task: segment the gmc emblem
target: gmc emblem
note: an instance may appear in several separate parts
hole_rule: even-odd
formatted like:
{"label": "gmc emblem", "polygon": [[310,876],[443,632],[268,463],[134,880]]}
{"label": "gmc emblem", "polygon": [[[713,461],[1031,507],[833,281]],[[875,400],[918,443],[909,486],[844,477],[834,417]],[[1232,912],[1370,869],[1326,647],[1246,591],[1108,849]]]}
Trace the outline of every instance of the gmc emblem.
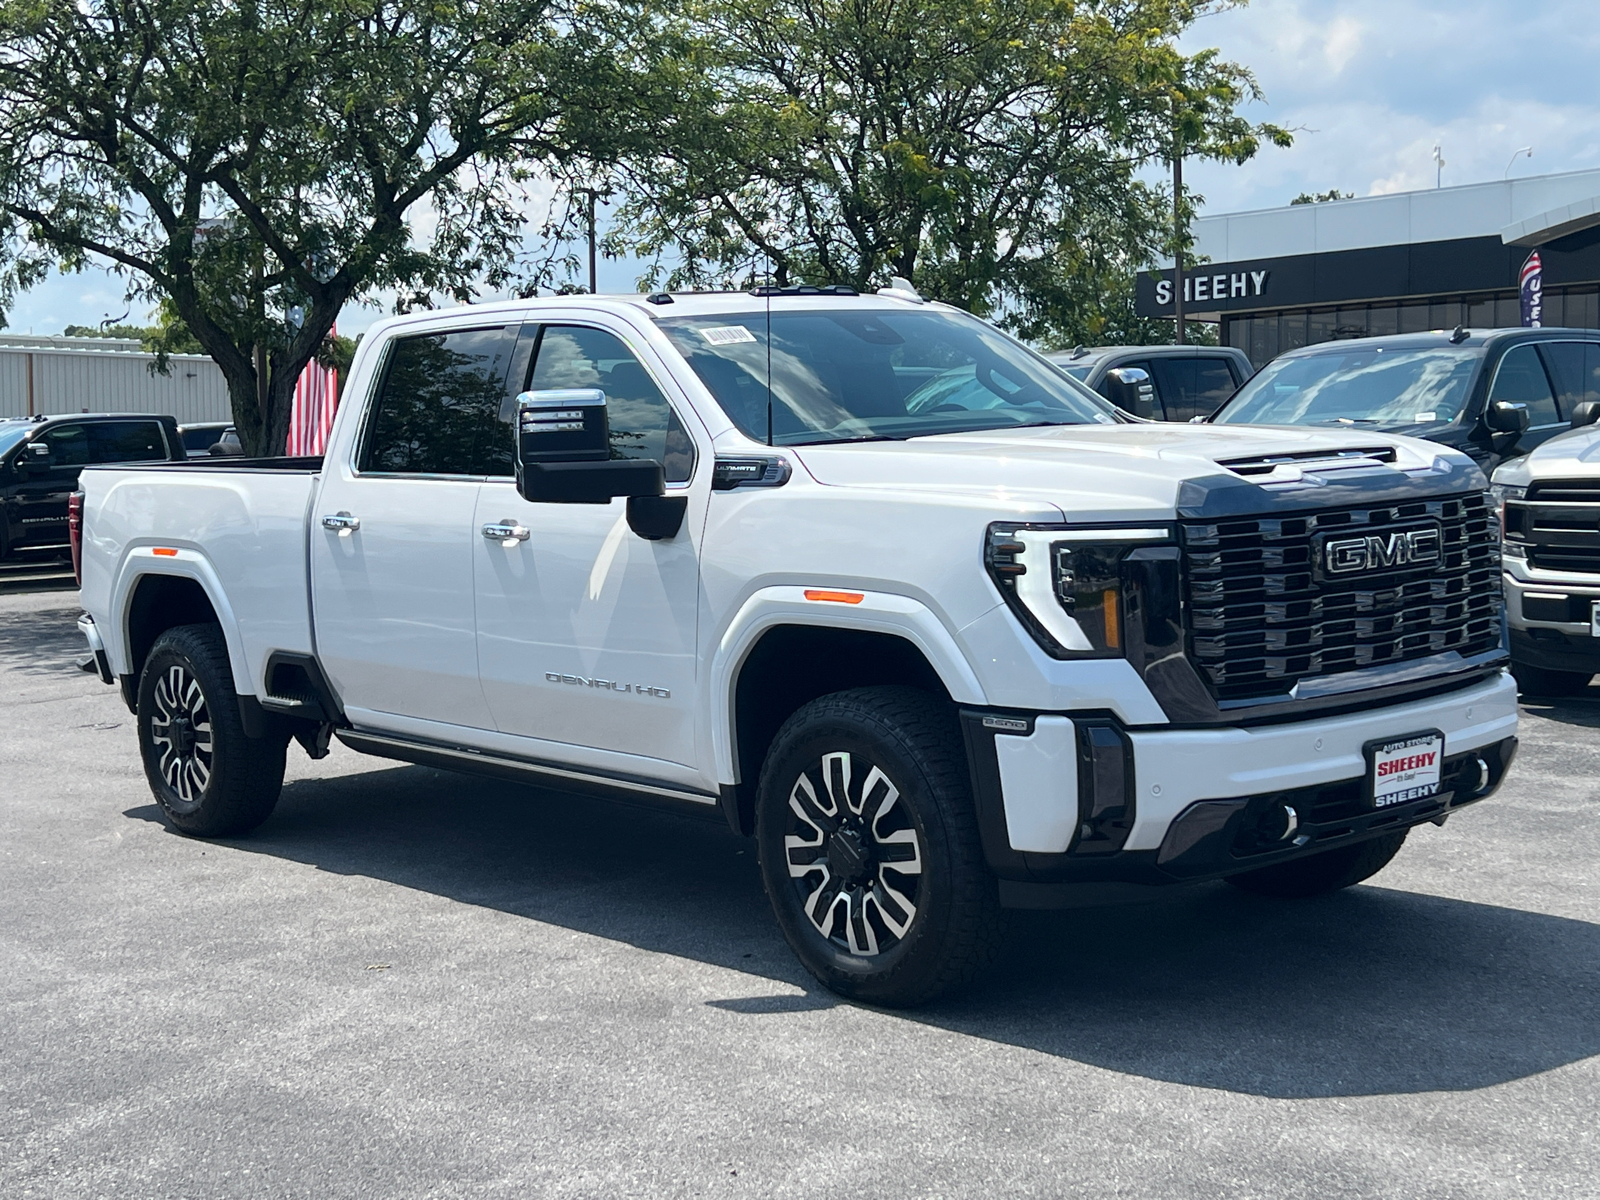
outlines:
{"label": "gmc emblem", "polygon": [[1339,576],[1402,567],[1434,567],[1441,561],[1442,537],[1440,526],[1430,526],[1355,537],[1329,538],[1323,542],[1317,565],[1326,576]]}

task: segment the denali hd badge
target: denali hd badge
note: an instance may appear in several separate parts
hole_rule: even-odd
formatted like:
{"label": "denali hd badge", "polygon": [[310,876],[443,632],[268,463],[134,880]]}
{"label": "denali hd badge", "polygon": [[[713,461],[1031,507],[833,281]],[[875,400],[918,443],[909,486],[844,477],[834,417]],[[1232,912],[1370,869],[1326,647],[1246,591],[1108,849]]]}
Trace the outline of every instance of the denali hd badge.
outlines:
{"label": "denali hd badge", "polygon": [[1442,531],[1437,523],[1419,527],[1357,536],[1336,537],[1324,534],[1316,558],[1318,574],[1324,578],[1345,577],[1362,573],[1408,567],[1436,567],[1442,560]]}

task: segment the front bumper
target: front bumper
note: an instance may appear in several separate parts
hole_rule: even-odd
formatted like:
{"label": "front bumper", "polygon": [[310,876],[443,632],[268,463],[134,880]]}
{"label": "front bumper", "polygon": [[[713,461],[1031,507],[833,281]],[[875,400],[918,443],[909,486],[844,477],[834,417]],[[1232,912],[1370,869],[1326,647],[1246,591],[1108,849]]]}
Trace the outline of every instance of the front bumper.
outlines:
{"label": "front bumper", "polygon": [[[1428,821],[1491,794],[1503,778],[1516,748],[1516,684],[1503,672],[1489,681],[1418,701],[1296,723],[1221,729],[1124,728],[1111,719],[966,710],[962,713],[981,834],[990,868],[1003,880],[1018,884],[1111,883],[1169,884],[1221,877]],[[1365,804],[1366,744],[1425,730],[1439,730],[1445,737],[1442,789],[1432,796],[1376,811]],[[1277,841],[1282,804],[1295,808],[1297,826],[1285,841]]]}
{"label": "front bumper", "polygon": [[1503,560],[1507,618],[1513,662],[1556,671],[1600,673],[1600,638],[1593,636],[1592,608],[1600,599],[1600,580],[1593,576],[1531,568],[1524,560],[1507,557]]}

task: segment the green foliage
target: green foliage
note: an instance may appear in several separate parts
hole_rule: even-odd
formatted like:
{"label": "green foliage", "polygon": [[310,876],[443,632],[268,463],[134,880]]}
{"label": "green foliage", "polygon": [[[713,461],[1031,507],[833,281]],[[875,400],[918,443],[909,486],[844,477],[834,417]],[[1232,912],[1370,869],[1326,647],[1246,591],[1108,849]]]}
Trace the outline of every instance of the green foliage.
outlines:
{"label": "green foliage", "polygon": [[1354,193],[1342,192],[1336,188],[1320,193],[1310,193],[1302,192],[1290,201],[1290,205],[1303,205],[1329,202],[1354,198]]}
{"label": "green foliage", "polygon": [[769,273],[778,282],[846,283],[865,290],[904,276],[924,293],[1006,321],[1031,336],[1062,336],[1069,330],[1128,328],[1112,288],[1171,245],[1171,196],[1146,181],[1144,168],[1170,160],[1176,140],[1186,155],[1243,162],[1266,140],[1287,145],[1287,131],[1246,121],[1237,110],[1258,94],[1250,73],[1208,51],[1185,56],[1174,43],[1196,16],[1217,6],[1179,0],[690,0],[658,28],[679,77],[650,154],[630,156],[621,173],[628,195],[611,248],[680,262],[654,271],[649,282],[680,286],[736,286]]}
{"label": "green foliage", "polygon": [[121,324],[106,326],[89,326],[68,324],[63,331],[63,336],[72,337],[89,337],[144,341],[156,335],[158,331],[156,327]]}
{"label": "green foliage", "polygon": [[83,0],[0,0],[0,319],[16,292],[53,270],[106,262],[126,279],[129,296],[171,306],[154,348],[167,354],[196,344],[217,361],[227,380],[241,437],[250,453],[282,451],[295,379],[322,345],[345,301],[396,295],[400,306],[426,304],[435,293],[466,300],[477,286],[500,289],[512,280],[522,237],[522,208],[530,164],[560,165],[581,149],[600,156],[626,123],[627,86],[602,38],[582,23],[579,0]]}

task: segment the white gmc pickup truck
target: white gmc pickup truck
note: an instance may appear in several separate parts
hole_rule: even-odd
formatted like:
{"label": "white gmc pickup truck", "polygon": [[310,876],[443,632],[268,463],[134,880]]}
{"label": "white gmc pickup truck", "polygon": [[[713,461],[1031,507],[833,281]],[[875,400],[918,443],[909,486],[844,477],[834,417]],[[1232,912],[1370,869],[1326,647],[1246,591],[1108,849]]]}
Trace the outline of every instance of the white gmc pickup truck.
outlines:
{"label": "white gmc pickup truck", "polygon": [[1054,906],[1219,877],[1267,896],[1304,896],[1350,885],[1380,870],[1418,823],[1438,822],[1497,788],[1516,748],[1515,690],[1504,669],[1498,531],[1481,472],[1464,455],[1421,441],[1350,431],[1161,425],[1132,420],[987,323],[908,291],[790,288],[750,293],[554,298],[402,317],[377,325],[361,344],[325,457],[87,469],[79,514],[85,632],[105,682],[121,682],[154,794],[175,828],[199,836],[239,836],[269,816],[291,739],[318,756],[332,737],[363,753],[574,788],[595,788],[718,816],[752,837],[779,926],[804,965],[831,989],[880,1004],[914,1004],[973,977],[993,953],[1003,906]]}

